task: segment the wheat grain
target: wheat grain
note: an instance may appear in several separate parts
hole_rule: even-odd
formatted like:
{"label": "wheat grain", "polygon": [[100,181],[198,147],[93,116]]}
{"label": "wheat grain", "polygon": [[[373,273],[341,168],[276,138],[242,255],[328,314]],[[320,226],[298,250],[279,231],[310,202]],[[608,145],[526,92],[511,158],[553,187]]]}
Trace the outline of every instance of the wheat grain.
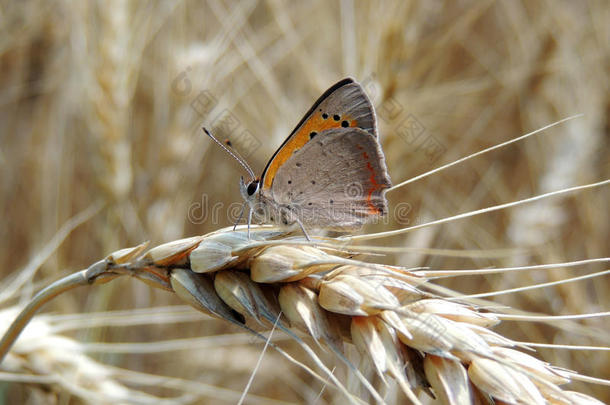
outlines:
{"label": "wheat grain", "polygon": [[[431,292],[430,282],[410,269],[386,266],[351,258],[348,265],[339,243],[332,249],[312,246],[302,238],[289,238],[280,231],[267,227],[253,227],[251,240],[247,240],[247,230],[224,229],[208,235],[177,240],[146,250],[146,244],[116,251],[83,272],[79,284],[106,282],[120,275],[131,275],[153,286],[173,292],[196,309],[245,328],[257,336],[250,326],[253,320],[257,328],[268,329],[275,325],[300,342],[298,335],[310,336],[319,346],[329,348],[339,360],[345,361],[353,373],[359,374],[354,364],[346,356],[346,345],[354,345],[386,387],[389,383],[388,377],[397,382],[405,396],[411,403],[422,403],[422,391],[446,403],[473,403],[480,395],[509,403],[543,404],[548,402],[566,404],[595,403],[594,398],[567,393],[559,387],[569,382],[576,373],[554,367],[515,349],[518,344],[487,329],[499,323],[499,317],[489,311],[482,311],[462,297],[463,303],[453,302],[454,297]],[[7,359],[13,368],[25,367],[14,363],[20,352],[16,348]],[[347,401],[357,401],[337,380],[333,384],[344,391]],[[314,353],[307,350],[324,372],[331,376]],[[382,399],[373,387],[365,384],[370,394]],[[4,352],[8,346],[6,337],[2,346]],[[217,259],[207,260],[208,251]],[[54,339],[45,336],[45,344]],[[32,343],[25,345],[32,351]],[[92,394],[78,393],[85,397]]]}

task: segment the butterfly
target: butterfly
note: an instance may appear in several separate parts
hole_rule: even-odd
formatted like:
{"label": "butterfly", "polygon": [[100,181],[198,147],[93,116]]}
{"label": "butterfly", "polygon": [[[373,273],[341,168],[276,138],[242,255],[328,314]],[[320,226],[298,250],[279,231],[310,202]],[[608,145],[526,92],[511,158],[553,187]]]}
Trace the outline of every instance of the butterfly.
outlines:
{"label": "butterfly", "polygon": [[253,218],[264,223],[271,223],[284,227],[292,227],[298,224],[305,235],[309,239],[306,229],[320,229],[340,231],[355,231],[372,219],[387,214],[387,201],[384,193],[391,185],[385,162],[385,158],[379,142],[374,108],[361,85],[351,78],[346,78],[333,85],[317,100],[270,159],[260,177],[256,177],[244,159],[224,146],[204,128],[206,133],[237,160],[248,171],[250,178],[246,183],[242,177],[240,181],[240,192],[249,208],[248,227]]}

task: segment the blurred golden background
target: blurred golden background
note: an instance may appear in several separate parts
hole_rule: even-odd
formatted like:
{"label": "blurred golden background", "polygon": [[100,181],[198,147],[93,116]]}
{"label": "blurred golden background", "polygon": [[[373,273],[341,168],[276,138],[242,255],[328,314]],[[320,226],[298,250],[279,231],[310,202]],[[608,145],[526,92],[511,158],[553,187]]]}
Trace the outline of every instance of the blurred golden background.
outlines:
{"label": "blurred golden background", "polygon": [[[579,112],[584,116],[388,194],[391,207],[408,207],[366,230],[389,230],[609,178],[610,44],[610,3],[603,1],[564,2],[422,1],[209,1],[45,1],[1,2],[0,83],[0,201],[1,207],[0,290],[35,260],[44,259],[35,277],[4,307],[17,303],[53,280],[89,265],[112,251],[148,240],[155,244],[209,232],[231,224],[236,204],[242,204],[237,183],[242,169],[202,134],[201,125],[213,127],[220,138],[228,138],[258,172],[323,90],[347,75],[363,83],[377,109],[381,140],[394,184]],[[380,242],[384,245],[464,250],[471,253],[455,258],[404,252],[381,259],[390,263],[436,269],[461,269],[554,263],[609,256],[608,186],[436,226]],[[232,334],[173,351],[137,353],[92,350],[90,355],[104,363],[132,370],[207,383],[216,394],[195,396],[194,403],[219,402],[224,388],[240,392],[251,373],[263,347],[232,327],[196,314],[184,323],[154,322],[155,308],[183,304],[173,296],[127,278],[103,286],[66,294],[45,309],[57,314],[81,314],[150,308],[151,324],[75,328],[65,333],[80,342],[150,342]],[[608,277],[497,297],[496,301],[519,309],[556,315],[601,312],[610,307]],[[314,401],[318,392],[308,375],[269,351],[253,383],[252,394],[294,403]],[[560,279],[606,269],[601,264],[579,269],[451,279],[440,283],[465,293],[499,290]],[[608,346],[610,342],[536,323],[503,322],[496,330],[514,339],[537,342]],[[539,356],[553,364],[601,378],[610,376],[610,355],[584,351],[540,349]],[[80,403],[80,399],[38,384],[0,383],[2,403]],[[47,255],[45,247],[72,217],[98,203],[103,207]],[[608,387],[574,383],[571,388],[610,402]],[[581,321],[584,326],[609,329],[607,319],[595,318]],[[340,401],[332,392],[324,392],[317,403]],[[159,386],[152,394],[163,396],[171,392]],[[476,253],[498,251],[494,259]]]}

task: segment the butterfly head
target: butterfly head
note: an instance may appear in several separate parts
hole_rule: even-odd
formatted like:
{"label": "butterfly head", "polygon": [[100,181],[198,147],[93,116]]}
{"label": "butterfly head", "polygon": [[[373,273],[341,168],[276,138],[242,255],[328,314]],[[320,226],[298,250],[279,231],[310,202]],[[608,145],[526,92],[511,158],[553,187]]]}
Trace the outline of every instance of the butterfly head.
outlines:
{"label": "butterfly head", "polygon": [[240,190],[241,194],[245,201],[250,202],[254,200],[256,194],[260,187],[260,179],[256,179],[251,180],[246,184],[242,176],[240,179]]}

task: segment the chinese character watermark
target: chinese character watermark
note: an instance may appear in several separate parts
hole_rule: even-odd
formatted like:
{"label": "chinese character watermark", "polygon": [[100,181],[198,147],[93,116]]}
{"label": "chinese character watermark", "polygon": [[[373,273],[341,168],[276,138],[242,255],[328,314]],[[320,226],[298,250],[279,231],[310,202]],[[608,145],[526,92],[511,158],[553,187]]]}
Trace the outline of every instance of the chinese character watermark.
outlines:
{"label": "chinese character watermark", "polygon": [[384,98],[382,98],[382,92],[375,80],[375,75],[373,74],[363,80],[361,84],[369,96],[374,106],[381,121],[389,126],[393,127],[394,131],[415,151],[421,151],[430,163],[434,162],[446,151],[446,147],[435,137],[426,133],[426,128],[412,113],[408,113],[400,102],[392,96]]}
{"label": "chinese character watermark", "polygon": [[197,131],[201,128],[200,122],[211,122],[211,128],[212,132],[228,140],[233,147],[240,152],[243,157],[248,157],[258,149],[262,144],[248,129],[244,127],[234,112],[227,108],[220,111],[218,98],[208,89],[204,89],[196,92],[189,77],[190,67],[187,67],[184,71],[180,72],[172,82],[171,87],[173,92],[177,95],[181,97],[190,99],[189,104],[192,110],[198,118]]}

